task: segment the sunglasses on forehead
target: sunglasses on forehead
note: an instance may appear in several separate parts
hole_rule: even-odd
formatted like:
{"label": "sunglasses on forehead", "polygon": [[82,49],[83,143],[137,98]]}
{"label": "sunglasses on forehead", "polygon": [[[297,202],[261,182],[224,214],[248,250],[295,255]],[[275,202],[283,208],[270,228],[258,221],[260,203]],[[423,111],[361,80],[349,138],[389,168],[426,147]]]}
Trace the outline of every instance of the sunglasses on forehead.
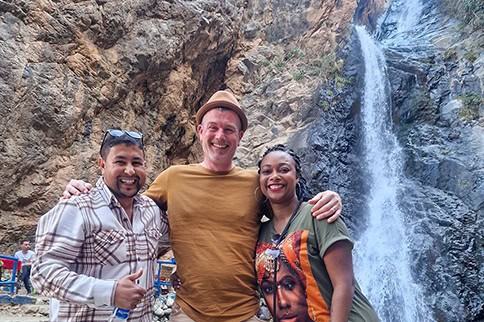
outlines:
{"label": "sunglasses on forehead", "polygon": [[105,133],[101,144],[100,151],[100,155],[102,150],[105,143],[106,139],[108,136],[113,137],[121,137],[126,135],[138,141],[140,145],[141,148],[143,148],[143,136],[141,133],[134,131],[129,131],[117,129],[108,129]]}

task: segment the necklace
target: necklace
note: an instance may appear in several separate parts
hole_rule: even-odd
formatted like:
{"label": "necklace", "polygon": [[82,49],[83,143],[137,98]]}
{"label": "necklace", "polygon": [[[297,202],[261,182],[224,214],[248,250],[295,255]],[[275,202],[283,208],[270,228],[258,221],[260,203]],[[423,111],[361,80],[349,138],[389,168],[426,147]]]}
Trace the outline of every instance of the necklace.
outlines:
{"label": "necklace", "polygon": [[293,222],[297,215],[299,209],[303,201],[301,200],[300,200],[292,213],[290,217],[283,230],[279,236],[276,234],[272,240],[275,244],[275,246],[276,248],[285,237],[287,233],[292,222]]}
{"label": "necklace", "polygon": [[298,211],[303,201],[301,199],[291,215],[290,219],[285,226],[282,232],[279,236],[276,235],[272,240],[275,245],[271,248],[266,250],[265,253],[269,258],[270,260],[269,270],[273,270],[273,274],[274,278],[273,285],[274,294],[273,299],[273,313],[274,321],[277,322],[276,306],[277,304],[277,273],[278,269],[277,264],[277,260],[280,254],[280,250],[278,247],[279,245],[285,237],[288,232],[289,228],[291,224],[294,220],[298,213]]}

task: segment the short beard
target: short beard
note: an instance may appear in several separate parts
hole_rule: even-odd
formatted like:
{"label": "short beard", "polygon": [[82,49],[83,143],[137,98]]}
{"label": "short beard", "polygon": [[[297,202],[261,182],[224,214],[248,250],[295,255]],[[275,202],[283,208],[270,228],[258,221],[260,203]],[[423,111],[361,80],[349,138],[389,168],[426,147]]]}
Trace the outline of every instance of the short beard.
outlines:
{"label": "short beard", "polygon": [[138,177],[136,180],[136,191],[131,195],[127,195],[122,193],[120,188],[119,187],[118,182],[116,185],[116,190],[109,188],[115,197],[128,198],[132,198],[138,194],[138,193],[141,189],[140,181]]}

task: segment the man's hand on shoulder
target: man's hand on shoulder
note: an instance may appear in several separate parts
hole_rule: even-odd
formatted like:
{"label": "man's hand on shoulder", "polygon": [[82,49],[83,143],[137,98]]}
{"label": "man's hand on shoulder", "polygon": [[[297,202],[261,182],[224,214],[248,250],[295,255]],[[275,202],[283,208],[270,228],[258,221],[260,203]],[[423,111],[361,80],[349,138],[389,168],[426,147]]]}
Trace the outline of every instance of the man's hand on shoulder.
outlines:
{"label": "man's hand on shoulder", "polygon": [[334,222],[341,215],[342,209],[342,203],[339,194],[333,191],[327,190],[319,193],[307,202],[314,205],[311,210],[312,214],[316,219],[321,220],[328,218],[328,223]]}
{"label": "man's hand on shoulder", "polygon": [[82,180],[71,179],[67,185],[66,186],[62,196],[60,200],[68,199],[72,196],[79,196],[84,193],[88,193],[92,188],[92,185]]}

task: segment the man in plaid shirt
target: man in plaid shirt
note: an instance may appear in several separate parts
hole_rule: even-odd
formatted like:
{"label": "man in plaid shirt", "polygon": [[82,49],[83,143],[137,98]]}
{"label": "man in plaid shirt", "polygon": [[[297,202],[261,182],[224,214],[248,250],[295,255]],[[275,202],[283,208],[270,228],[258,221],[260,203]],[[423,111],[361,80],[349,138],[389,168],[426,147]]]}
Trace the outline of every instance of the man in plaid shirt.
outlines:
{"label": "man in plaid shirt", "polygon": [[89,194],[59,202],[56,206],[41,218],[38,225],[36,246],[37,258],[32,267],[32,284],[44,295],[52,297],[50,305],[50,321],[107,321],[115,306],[131,310],[129,321],[151,321],[153,285],[156,260],[160,252],[168,249],[168,228],[166,216],[152,200],[138,193],[145,182],[145,161],[141,134],[134,131],[108,130],[105,135],[101,147],[99,162],[102,174],[95,189]]}

